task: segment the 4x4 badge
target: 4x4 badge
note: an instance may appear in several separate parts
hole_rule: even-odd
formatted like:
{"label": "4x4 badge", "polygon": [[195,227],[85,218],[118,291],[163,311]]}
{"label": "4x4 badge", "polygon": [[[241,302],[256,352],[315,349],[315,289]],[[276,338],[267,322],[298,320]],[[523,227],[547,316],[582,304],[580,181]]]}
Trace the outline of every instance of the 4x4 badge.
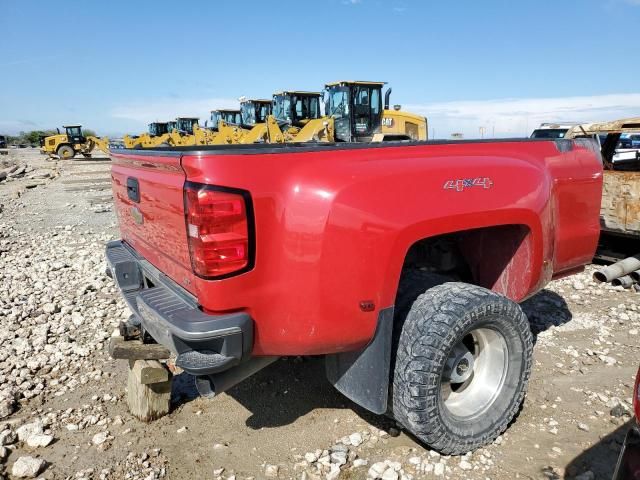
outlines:
{"label": "4x4 badge", "polygon": [[476,178],[448,180],[444,183],[443,189],[451,189],[460,192],[468,188],[477,187],[481,187],[485,189],[491,188],[494,184],[492,180],[488,177],[476,177]]}

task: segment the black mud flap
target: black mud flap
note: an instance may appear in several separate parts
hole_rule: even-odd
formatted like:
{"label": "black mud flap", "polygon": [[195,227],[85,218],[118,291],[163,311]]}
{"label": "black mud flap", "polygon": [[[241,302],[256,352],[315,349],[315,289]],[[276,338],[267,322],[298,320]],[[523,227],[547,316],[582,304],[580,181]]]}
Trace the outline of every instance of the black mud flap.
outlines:
{"label": "black mud flap", "polygon": [[378,323],[373,340],[363,349],[359,351],[328,355],[325,361],[327,378],[338,391],[359,405],[376,414],[384,414],[387,410],[393,325],[393,306],[379,311]]}

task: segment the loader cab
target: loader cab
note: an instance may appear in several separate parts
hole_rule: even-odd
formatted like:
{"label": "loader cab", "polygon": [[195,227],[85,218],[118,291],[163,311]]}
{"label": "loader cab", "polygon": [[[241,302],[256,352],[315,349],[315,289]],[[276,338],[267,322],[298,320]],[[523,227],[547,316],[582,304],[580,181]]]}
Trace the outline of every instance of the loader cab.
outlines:
{"label": "loader cab", "polygon": [[177,125],[176,127],[179,133],[184,134],[192,135],[194,126],[198,124],[200,118],[190,117],[178,117],[176,120]]}
{"label": "loader cab", "polygon": [[221,119],[228,124],[235,125],[240,125],[242,121],[241,112],[240,110],[221,110]]}
{"label": "loader cab", "polygon": [[83,134],[82,130],[81,125],[71,125],[67,126],[63,126],[69,143],[74,144],[82,144],[86,143],[86,139]]}
{"label": "loader cab", "polygon": [[385,83],[381,82],[342,81],[325,85],[325,114],[334,119],[336,141],[352,142],[357,141],[370,141],[375,133],[381,130],[383,112],[382,89]]}
{"label": "loader cab", "polygon": [[211,111],[210,119],[207,125],[210,130],[214,131],[218,130],[219,123],[222,119],[222,121],[229,125],[239,125],[241,122],[241,115],[240,110],[223,109],[221,110],[217,110]]}
{"label": "loader cab", "polygon": [[214,110],[210,112],[210,118],[206,125],[207,128],[213,131],[218,131],[218,126],[221,119],[221,112],[216,110]]}
{"label": "loader cab", "polygon": [[150,136],[160,136],[164,134],[168,133],[168,124],[165,122],[153,122],[149,124],[148,125],[148,131]]}
{"label": "loader cab", "polygon": [[148,125],[148,130],[150,135],[155,137],[156,136],[160,136],[165,134],[168,133],[168,123],[166,122],[153,122]]}
{"label": "loader cab", "polygon": [[312,119],[317,119],[321,117],[320,104],[321,94],[318,92],[287,91],[283,92],[279,92],[273,95],[272,110],[274,116],[278,122],[298,127],[302,126]]}
{"label": "loader cab", "polygon": [[267,118],[271,113],[272,107],[272,100],[253,99],[251,100],[245,100],[240,103],[241,122],[241,126],[250,128],[257,124],[266,122]]}

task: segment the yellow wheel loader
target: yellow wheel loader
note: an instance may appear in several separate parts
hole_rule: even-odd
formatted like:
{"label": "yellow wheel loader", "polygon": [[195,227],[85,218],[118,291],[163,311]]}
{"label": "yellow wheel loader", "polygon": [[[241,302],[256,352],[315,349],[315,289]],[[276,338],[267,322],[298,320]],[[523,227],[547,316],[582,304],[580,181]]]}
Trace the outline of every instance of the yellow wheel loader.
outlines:
{"label": "yellow wheel loader", "polygon": [[195,117],[179,117],[175,121],[165,122],[156,122],[149,124],[149,132],[136,137],[124,136],[123,141],[125,148],[154,148],[160,146],[179,146],[186,145],[205,144],[203,139],[199,143],[195,143],[194,132],[198,131],[202,134],[201,130],[198,125],[199,119]]}
{"label": "yellow wheel loader", "polygon": [[[273,106],[274,115],[258,130],[258,125],[251,130],[261,134],[259,140],[273,143],[288,142],[296,143],[313,142],[367,142],[428,140],[428,123],[425,117],[402,111],[399,105],[389,108],[391,88],[387,89],[383,101],[382,89],[385,82],[353,81],[341,81],[325,85],[324,95],[325,103],[325,115],[321,117],[315,103],[320,101],[320,94],[313,92],[281,92],[274,95]],[[251,143],[257,136],[247,135],[241,138],[241,143]]]}
{"label": "yellow wheel loader", "polygon": [[169,133],[168,124],[167,122],[153,122],[148,125],[148,131],[138,136],[134,136],[124,135],[123,140],[125,148],[135,148],[140,147],[147,148],[153,145],[154,139],[152,138],[161,136]]}
{"label": "yellow wheel loader", "polygon": [[325,85],[325,116],[319,119],[309,121],[299,132],[292,141],[297,142],[319,141],[356,142],[371,142],[428,139],[428,123],[425,117],[402,111],[399,105],[394,106],[393,110],[389,108],[391,87],[385,93],[383,107],[382,89],[386,82],[354,81],[341,81]]}
{"label": "yellow wheel loader", "polygon": [[205,122],[205,127],[212,131],[217,132],[219,123],[221,121],[225,122],[228,125],[237,125],[241,124],[241,114],[240,110],[230,109],[220,109],[211,111],[211,115],[209,120]]}
{"label": "yellow wheel loader", "polygon": [[63,127],[66,133],[61,133],[58,128],[58,134],[54,135],[48,136],[41,140],[41,153],[49,155],[51,157],[57,156],[62,159],[71,159],[80,154],[87,158],[91,157],[92,151],[96,148],[109,155],[109,139],[105,137],[84,136],[81,125],[69,125]]}

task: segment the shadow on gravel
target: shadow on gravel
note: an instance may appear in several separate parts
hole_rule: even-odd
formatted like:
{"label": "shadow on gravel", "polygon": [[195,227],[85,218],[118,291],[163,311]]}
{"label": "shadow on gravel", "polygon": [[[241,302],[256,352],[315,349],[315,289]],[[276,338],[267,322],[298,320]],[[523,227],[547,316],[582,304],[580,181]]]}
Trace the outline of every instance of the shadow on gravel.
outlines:
{"label": "shadow on gravel", "polygon": [[535,342],[537,335],[553,326],[559,326],[568,323],[572,318],[572,314],[564,298],[552,291],[544,289],[520,305],[527,316],[530,323]]}
{"label": "shadow on gravel", "polygon": [[248,427],[254,429],[279,427],[290,424],[315,410],[322,414],[322,409],[351,409],[365,421],[379,428],[387,430],[394,425],[394,421],[382,416],[377,416],[361,408],[340,394],[326,379],[323,357],[287,357],[279,360],[226,392],[253,414],[246,421]]}
{"label": "shadow on gravel", "polygon": [[172,384],[171,400],[173,408],[187,403],[199,397],[199,394],[196,388],[194,377],[186,373],[183,372],[174,376]]}
{"label": "shadow on gravel", "polygon": [[[270,428],[291,424],[301,417],[315,410],[330,409],[351,409],[365,421],[377,427],[388,431],[396,423],[388,417],[375,415],[360,407],[343,396],[330,384],[326,377],[323,357],[285,357],[260,371],[226,392],[252,413],[247,422],[247,426],[253,429]],[[572,316],[564,299],[552,291],[544,290],[523,303],[522,307],[529,319],[534,338],[541,332],[553,326],[561,325],[571,320]],[[172,392],[172,401],[174,409],[199,397],[192,376],[183,373],[174,377]]]}
{"label": "shadow on gravel", "polygon": [[583,452],[575,458],[567,465],[565,470],[568,478],[572,478],[585,472],[589,471],[593,472],[595,480],[611,480],[625,435],[633,423],[629,421],[604,437],[591,447]]}

